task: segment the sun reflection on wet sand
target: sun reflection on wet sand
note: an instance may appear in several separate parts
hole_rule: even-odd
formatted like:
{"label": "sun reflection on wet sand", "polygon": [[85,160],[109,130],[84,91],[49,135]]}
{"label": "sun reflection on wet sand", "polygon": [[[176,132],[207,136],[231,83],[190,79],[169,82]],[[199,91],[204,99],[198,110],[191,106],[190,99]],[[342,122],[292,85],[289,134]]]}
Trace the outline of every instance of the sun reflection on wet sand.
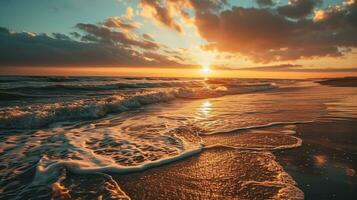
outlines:
{"label": "sun reflection on wet sand", "polygon": [[314,156],[315,164],[317,167],[321,167],[327,164],[328,160],[327,156],[323,155],[316,155]]}
{"label": "sun reflection on wet sand", "polygon": [[346,174],[347,176],[351,176],[351,177],[356,175],[356,171],[354,169],[347,167],[346,168]]}

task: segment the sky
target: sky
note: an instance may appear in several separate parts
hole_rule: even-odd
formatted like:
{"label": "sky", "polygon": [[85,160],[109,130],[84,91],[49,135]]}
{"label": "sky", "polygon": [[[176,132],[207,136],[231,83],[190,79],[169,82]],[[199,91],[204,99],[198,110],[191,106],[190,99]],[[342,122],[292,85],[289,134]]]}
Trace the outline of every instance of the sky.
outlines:
{"label": "sky", "polygon": [[188,77],[193,76],[275,78],[303,78],[349,76],[357,75],[357,0],[179,0],[7,0],[0,0],[0,74],[63,75],[111,75],[134,76],[169,76]]}

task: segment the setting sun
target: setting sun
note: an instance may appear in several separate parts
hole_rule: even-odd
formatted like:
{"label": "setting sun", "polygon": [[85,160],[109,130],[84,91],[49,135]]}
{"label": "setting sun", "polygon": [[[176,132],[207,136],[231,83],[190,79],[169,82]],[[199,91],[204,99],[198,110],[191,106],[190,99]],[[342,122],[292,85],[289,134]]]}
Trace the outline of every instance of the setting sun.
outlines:
{"label": "setting sun", "polygon": [[213,73],[211,69],[210,66],[215,62],[217,55],[215,51],[206,51],[200,48],[192,54],[196,58],[194,58],[196,61],[201,67],[201,72],[205,77]]}
{"label": "setting sun", "polygon": [[201,70],[204,75],[206,75],[206,76],[211,74],[212,72],[212,71],[209,66],[202,66],[202,70]]}

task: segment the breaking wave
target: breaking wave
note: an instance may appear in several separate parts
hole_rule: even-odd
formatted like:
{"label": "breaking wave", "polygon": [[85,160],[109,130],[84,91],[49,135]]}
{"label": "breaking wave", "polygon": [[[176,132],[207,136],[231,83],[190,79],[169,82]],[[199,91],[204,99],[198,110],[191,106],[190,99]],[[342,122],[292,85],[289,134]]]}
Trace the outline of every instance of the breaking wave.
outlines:
{"label": "breaking wave", "polygon": [[76,100],[72,102],[65,102],[42,104],[34,104],[30,106],[16,106],[3,108],[0,112],[0,129],[10,129],[14,128],[19,129],[29,129],[42,127],[50,124],[56,122],[72,120],[80,120],[95,119],[103,117],[111,113],[118,113],[141,107],[145,105],[171,101],[178,98],[191,99],[195,99],[210,98],[243,93],[262,91],[272,89],[278,87],[273,84],[257,84],[253,85],[250,85],[230,87],[221,86],[211,87],[201,87],[163,88],[152,91],[139,92],[132,95],[125,96],[123,95],[114,95],[106,97]]}
{"label": "breaking wave", "polygon": [[195,82],[175,81],[173,82],[139,82],[127,83],[121,82],[123,83],[95,84],[88,84],[90,83],[84,84],[59,84],[39,86],[40,85],[28,86],[23,86],[13,87],[5,89],[5,91],[20,91],[18,90],[25,91],[31,90],[42,91],[58,90],[81,91],[79,90],[88,91],[94,91],[109,90],[124,89],[147,88],[151,88],[174,87],[185,87],[192,86],[190,87],[199,86],[203,85],[199,82]]}

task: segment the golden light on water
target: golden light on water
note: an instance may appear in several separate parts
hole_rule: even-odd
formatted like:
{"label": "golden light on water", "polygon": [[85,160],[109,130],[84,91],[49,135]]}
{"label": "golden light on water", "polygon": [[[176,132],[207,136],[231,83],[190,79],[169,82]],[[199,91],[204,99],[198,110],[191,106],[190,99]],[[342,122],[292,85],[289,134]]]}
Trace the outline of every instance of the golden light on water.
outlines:
{"label": "golden light on water", "polygon": [[203,117],[208,117],[210,113],[212,108],[212,104],[209,100],[205,100],[205,102],[204,100],[200,106],[200,112],[205,116]]}

